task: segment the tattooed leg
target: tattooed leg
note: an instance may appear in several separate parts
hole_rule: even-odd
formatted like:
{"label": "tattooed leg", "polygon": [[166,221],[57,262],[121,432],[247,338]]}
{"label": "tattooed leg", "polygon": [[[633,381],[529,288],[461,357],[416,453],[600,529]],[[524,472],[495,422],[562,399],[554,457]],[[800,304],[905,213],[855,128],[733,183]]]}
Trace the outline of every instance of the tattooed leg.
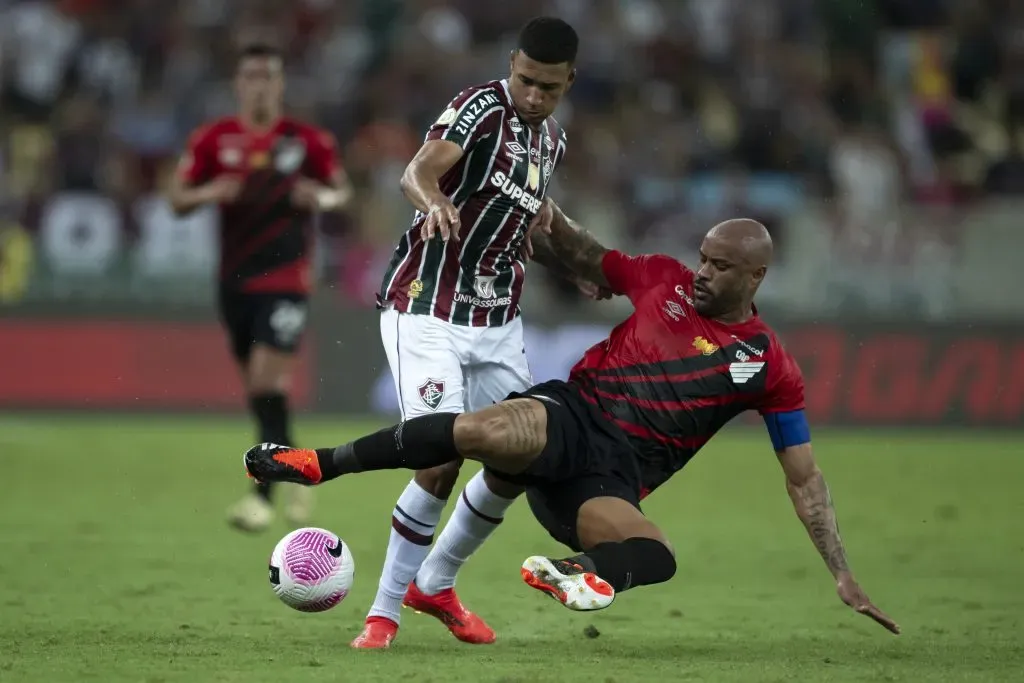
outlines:
{"label": "tattooed leg", "polygon": [[455,422],[454,441],[459,453],[465,458],[476,460],[499,471],[511,474],[518,474],[527,468],[540,454],[546,445],[547,423],[547,411],[541,402],[531,399],[512,399],[473,413],[461,414]]}

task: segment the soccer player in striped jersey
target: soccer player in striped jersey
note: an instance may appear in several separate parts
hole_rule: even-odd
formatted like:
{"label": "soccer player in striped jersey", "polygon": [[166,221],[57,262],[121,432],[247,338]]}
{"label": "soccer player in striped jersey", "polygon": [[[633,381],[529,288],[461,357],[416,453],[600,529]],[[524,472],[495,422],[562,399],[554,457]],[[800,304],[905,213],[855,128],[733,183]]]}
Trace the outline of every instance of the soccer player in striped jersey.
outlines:
{"label": "soccer player in striped jersey", "polygon": [[752,301],[771,260],[772,242],[764,226],[750,219],[730,220],[711,229],[702,243],[700,267],[694,272],[670,257],[655,255],[633,257],[601,247],[555,211],[550,236],[539,235],[534,248],[560,258],[579,274],[631,299],[635,311],[604,340],[587,351],[565,381],[548,381],[475,413],[424,415],[335,448],[299,451],[261,443],[246,453],[246,468],[256,479],[318,484],[339,476],[378,469],[423,468],[466,457],[483,463],[485,484],[511,498],[526,490],[533,513],[554,538],[580,553],[568,558],[529,557],[520,569],[525,582],[574,610],[601,609],[611,604],[617,592],[670,580],[677,568],[673,549],[659,528],[642,514],[641,499],[684,467],[728,421],[745,411],[756,410],[763,416],[794,509],[831,574],[842,602],[896,634],[900,628],[861,590],[850,568],[829,489],[814,459],[804,408],[803,381],[798,366],[759,315]]}
{"label": "soccer player in striped jersey", "polygon": [[[525,353],[519,302],[524,282],[529,227],[541,209],[554,172],[566,152],[566,136],[552,114],[573,81],[578,38],[572,27],[557,18],[543,17],[529,22],[521,31],[508,77],[465,89],[443,109],[402,177],[402,190],[417,211],[411,227],[399,241],[383,279],[378,301],[381,310],[381,332],[404,418],[483,408],[533,384]],[[494,633],[483,621],[463,607],[454,591],[455,569],[498,525],[512,500],[493,493],[479,474],[467,484],[444,531],[430,549],[442,510],[455,484],[461,463],[456,461],[415,473],[394,507],[388,548],[377,594],[361,634],[351,643],[354,648],[387,648],[397,634],[402,604],[441,619],[458,639],[472,643],[493,643]]]}

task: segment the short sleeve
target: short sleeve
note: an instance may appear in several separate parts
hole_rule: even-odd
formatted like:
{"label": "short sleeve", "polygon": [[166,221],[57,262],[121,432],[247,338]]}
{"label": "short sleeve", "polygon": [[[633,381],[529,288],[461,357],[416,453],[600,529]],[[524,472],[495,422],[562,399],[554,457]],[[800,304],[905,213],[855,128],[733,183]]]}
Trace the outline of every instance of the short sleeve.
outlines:
{"label": "short sleeve", "polygon": [[177,172],[182,180],[188,185],[195,185],[204,183],[212,179],[215,173],[215,159],[214,140],[211,126],[205,126],[196,130],[190,135],[184,151],[178,163]]}
{"label": "short sleeve", "polygon": [[775,345],[767,358],[768,368],[768,380],[766,385],[765,394],[759,408],[761,414],[795,411],[804,409],[805,405],[803,377],[799,367],[795,360],[791,355]]}
{"label": "short sleeve", "polygon": [[677,260],[668,256],[655,254],[632,256],[616,250],[610,250],[604,256],[602,262],[602,270],[612,290],[617,294],[625,295],[632,300],[657,283],[663,282],[667,279],[676,278],[680,279],[679,284],[688,284],[687,278],[692,278],[692,272]]}
{"label": "short sleeve", "polygon": [[313,130],[311,134],[308,173],[313,179],[322,182],[328,182],[340,167],[338,158],[337,143],[334,135],[326,131]]}
{"label": "short sleeve", "polygon": [[556,140],[553,158],[553,166],[556,170],[563,161],[567,150],[567,137],[565,131],[556,123],[549,119],[553,123],[549,124],[556,129]]}
{"label": "short sleeve", "polygon": [[468,150],[478,141],[492,134],[496,129],[505,107],[497,92],[491,88],[472,88],[462,93],[452,100],[429,129],[426,136],[427,140],[445,140],[456,143],[464,150]]}

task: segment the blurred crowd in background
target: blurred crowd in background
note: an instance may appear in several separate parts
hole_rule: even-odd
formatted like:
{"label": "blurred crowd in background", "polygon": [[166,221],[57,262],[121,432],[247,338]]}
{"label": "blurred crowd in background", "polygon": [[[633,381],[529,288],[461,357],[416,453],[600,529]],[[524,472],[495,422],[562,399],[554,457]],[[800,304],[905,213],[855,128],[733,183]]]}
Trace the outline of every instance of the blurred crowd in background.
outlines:
{"label": "blurred crowd in background", "polygon": [[[691,256],[705,230],[718,219],[741,214],[761,219],[771,228],[782,253],[780,268],[795,267],[804,233],[793,228],[791,217],[813,203],[831,278],[872,305],[871,285],[864,274],[902,268],[934,275],[925,293],[907,306],[944,308],[935,273],[951,272],[976,203],[1005,195],[1024,195],[1024,3],[1017,0],[519,0],[513,3],[446,0],[0,0],[0,219],[4,224],[8,299],[21,253],[34,246],[33,273],[45,272],[57,237],[40,236],[40,226],[57,214],[84,221],[85,208],[59,212],[49,205],[57,197],[101,196],[120,227],[115,247],[90,244],[97,236],[70,225],[59,240],[81,240],[82,251],[64,248],[64,257],[88,274],[98,258],[115,272],[137,242],[165,233],[213,249],[206,222],[176,222],[161,208],[158,194],[190,130],[208,118],[232,112],[235,49],[246,41],[273,41],[287,53],[288,110],[334,131],[359,197],[348,217],[323,224],[323,278],[345,297],[369,302],[392,244],[412,217],[398,190],[398,176],[447,100],[467,85],[505,76],[517,29],[536,14],[557,14],[574,25],[582,38],[577,81],[557,115],[569,133],[569,151],[552,195],[595,234],[611,245]],[[879,305],[894,306],[889,286]]]}

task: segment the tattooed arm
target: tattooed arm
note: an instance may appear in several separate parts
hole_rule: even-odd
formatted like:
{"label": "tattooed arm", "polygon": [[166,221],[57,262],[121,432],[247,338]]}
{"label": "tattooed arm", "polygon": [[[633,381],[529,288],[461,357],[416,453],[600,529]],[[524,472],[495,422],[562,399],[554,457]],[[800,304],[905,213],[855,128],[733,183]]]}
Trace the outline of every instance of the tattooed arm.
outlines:
{"label": "tattooed arm", "polygon": [[803,523],[828,569],[837,580],[850,574],[846,553],[840,536],[834,507],[828,487],[821,472],[814,461],[809,444],[787,448],[778,455],[785,471],[787,490],[792,501],[797,515]]}
{"label": "tattooed arm", "polygon": [[581,278],[601,287],[608,288],[608,283],[602,268],[602,260],[608,250],[587,233],[583,228],[567,217],[555,203],[549,200],[547,203],[552,211],[549,234],[540,229],[531,232],[532,257],[539,263],[568,279]]}
{"label": "tattooed arm", "polygon": [[843,602],[860,613],[867,615],[892,632],[899,633],[899,628],[893,620],[872,604],[867,595],[860,589],[849,567],[845,549],[839,532],[835,509],[827,484],[815,461],[810,442],[785,448],[777,454],[786,476],[786,486],[797,515],[803,523],[813,543],[836,581],[837,591]]}

